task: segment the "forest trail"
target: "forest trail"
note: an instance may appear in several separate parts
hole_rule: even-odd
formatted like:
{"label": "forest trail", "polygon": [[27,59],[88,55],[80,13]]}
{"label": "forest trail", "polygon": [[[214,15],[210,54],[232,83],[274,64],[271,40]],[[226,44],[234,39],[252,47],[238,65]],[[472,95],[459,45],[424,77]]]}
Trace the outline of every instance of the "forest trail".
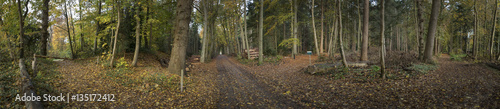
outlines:
{"label": "forest trail", "polygon": [[299,104],[292,101],[277,93],[272,92],[272,88],[264,83],[264,82],[254,75],[248,71],[244,69],[241,65],[231,62],[226,56],[220,55],[216,58],[216,66],[219,73],[217,77],[219,83],[219,87],[221,99],[218,102],[217,107],[220,108],[277,108],[287,108],[292,107],[296,108],[301,106]]}

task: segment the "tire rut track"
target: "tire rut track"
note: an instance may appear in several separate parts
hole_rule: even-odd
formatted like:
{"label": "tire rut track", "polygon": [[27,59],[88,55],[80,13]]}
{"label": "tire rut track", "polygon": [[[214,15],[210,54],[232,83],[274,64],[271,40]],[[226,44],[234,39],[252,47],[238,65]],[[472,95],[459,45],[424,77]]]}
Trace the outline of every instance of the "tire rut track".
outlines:
{"label": "tire rut track", "polygon": [[264,83],[264,79],[260,79],[253,74],[248,71],[237,64],[230,61],[226,56],[221,55],[216,58],[217,62],[217,69],[219,73],[217,77],[219,85],[221,99],[218,102],[217,107],[220,108],[297,108],[302,106],[290,100],[283,96],[279,93],[273,93],[270,86]]}

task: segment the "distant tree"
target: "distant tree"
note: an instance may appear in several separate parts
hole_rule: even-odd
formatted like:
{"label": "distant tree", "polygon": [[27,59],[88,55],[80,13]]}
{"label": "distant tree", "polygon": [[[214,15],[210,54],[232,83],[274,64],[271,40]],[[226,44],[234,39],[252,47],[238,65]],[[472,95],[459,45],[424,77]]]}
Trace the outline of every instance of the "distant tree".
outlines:
{"label": "distant tree", "polygon": [[71,36],[70,28],[69,24],[68,9],[67,10],[68,4],[66,0],[64,3],[64,16],[66,20],[66,25],[67,29],[65,30],[67,30],[70,46],[71,53],[71,57],[73,60],[76,56],[75,53],[73,49],[73,45],[72,41],[73,43]]}

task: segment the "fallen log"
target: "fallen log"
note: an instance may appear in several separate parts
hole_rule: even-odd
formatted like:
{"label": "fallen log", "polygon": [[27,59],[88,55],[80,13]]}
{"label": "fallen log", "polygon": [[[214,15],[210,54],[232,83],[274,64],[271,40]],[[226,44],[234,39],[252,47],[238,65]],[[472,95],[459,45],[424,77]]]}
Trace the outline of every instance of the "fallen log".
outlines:
{"label": "fallen log", "polygon": [[57,57],[47,56],[39,55],[35,55],[35,57],[44,58],[48,58],[59,59],[72,60],[74,59],[68,58]]}
{"label": "fallen log", "polygon": [[[27,71],[26,67],[22,58],[20,60],[19,58],[20,73],[21,85],[20,83],[22,95],[26,94],[26,96],[37,96],[35,92],[36,92],[32,83],[29,75]],[[25,101],[25,105],[27,109],[43,109],[43,105],[38,101]]]}

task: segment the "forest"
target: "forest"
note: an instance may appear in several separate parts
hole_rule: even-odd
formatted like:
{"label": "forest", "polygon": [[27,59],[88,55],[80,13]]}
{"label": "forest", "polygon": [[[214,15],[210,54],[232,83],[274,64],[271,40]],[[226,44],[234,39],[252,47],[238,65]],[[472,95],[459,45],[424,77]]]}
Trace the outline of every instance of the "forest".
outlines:
{"label": "forest", "polygon": [[179,108],[500,108],[500,40],[497,23],[498,0],[0,0],[0,108]]}

